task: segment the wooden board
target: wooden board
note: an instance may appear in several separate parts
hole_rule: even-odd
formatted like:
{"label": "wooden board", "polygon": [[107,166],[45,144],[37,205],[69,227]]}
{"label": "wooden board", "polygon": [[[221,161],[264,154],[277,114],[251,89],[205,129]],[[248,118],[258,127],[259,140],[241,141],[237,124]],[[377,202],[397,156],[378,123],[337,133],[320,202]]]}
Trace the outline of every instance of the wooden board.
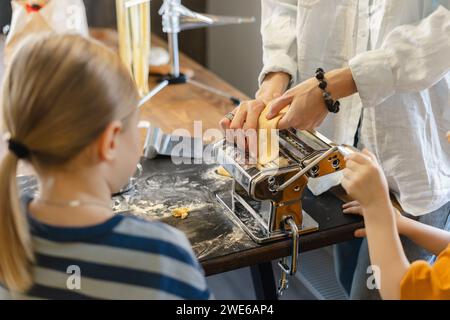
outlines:
{"label": "wooden board", "polygon": [[[142,108],[141,119],[142,120],[151,122],[154,126],[160,127],[165,133],[169,134],[178,129],[186,129],[192,136],[194,133],[194,121],[202,121],[203,132],[212,128],[218,129],[220,119],[228,112],[234,109],[233,104],[225,98],[212,94],[189,84],[181,84],[172,86],[166,88],[153,98]],[[180,63],[183,68],[193,70],[195,74],[193,79],[228,93],[241,99],[247,99],[245,95],[182,53],[180,56]],[[117,33],[111,29],[91,29],[91,35],[113,48],[117,48]],[[166,41],[154,36],[152,38],[152,46],[167,47]],[[0,37],[0,60],[3,61],[3,53],[4,37]],[[158,85],[158,79],[152,76],[149,81],[151,87]],[[0,157],[5,151],[4,142],[0,142]],[[0,65],[0,75],[2,78],[2,62]],[[27,170],[20,173],[30,173]]]}
{"label": "wooden board", "polygon": [[[203,130],[212,129],[219,129],[219,122],[225,114],[234,109],[235,106],[227,99],[217,95],[210,93],[191,84],[180,84],[167,87],[150,100],[142,109],[141,119],[145,120],[162,129],[165,133],[169,134],[178,129],[187,129],[193,136],[194,132],[193,125],[195,121],[202,121]],[[248,99],[244,94],[227,83],[185,55],[180,53],[180,64],[182,69],[189,70],[194,72],[193,80],[215,88],[243,100]],[[116,32],[110,29],[94,29],[90,31],[94,37],[106,43],[113,48],[117,47],[117,36]],[[162,39],[154,35],[152,37],[152,46],[167,48],[167,43]],[[150,88],[155,87],[158,83],[158,77],[150,76],[149,81]]]}
{"label": "wooden board", "polygon": [[[224,98],[207,92],[190,84],[182,84],[168,87],[161,92],[150,101],[144,108],[142,113],[142,117],[148,120],[161,128],[165,133],[169,133],[178,128],[188,129],[193,135],[193,121],[202,121],[204,130],[212,128],[219,128],[219,122],[226,113],[234,109],[233,103]],[[194,70],[194,75],[193,79],[204,84],[211,86],[241,99],[249,99],[245,95],[227,83],[186,56],[181,55],[180,60],[182,67],[188,68]],[[161,39],[154,37],[153,44],[159,46],[167,45]],[[153,76],[150,80],[151,88],[157,84],[156,80]]]}

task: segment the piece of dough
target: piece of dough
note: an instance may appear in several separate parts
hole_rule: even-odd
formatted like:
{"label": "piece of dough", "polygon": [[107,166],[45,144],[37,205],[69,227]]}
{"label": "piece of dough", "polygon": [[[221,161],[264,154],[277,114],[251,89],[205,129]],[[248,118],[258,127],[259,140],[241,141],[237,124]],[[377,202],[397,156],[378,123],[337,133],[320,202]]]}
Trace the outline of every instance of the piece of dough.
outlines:
{"label": "piece of dough", "polygon": [[[284,108],[278,116],[268,121],[266,117],[270,109],[270,103],[263,111],[259,117],[258,126],[258,164],[262,166],[267,164],[275,160],[279,157],[279,148],[278,135],[274,133],[272,135],[272,131],[276,129],[280,120],[289,107]],[[276,137],[276,142],[271,140]]]}
{"label": "piece of dough", "polygon": [[226,171],[224,167],[220,166],[216,171],[217,174],[221,176],[227,177],[231,177],[231,175],[227,172],[229,171]]}
{"label": "piece of dough", "polygon": [[176,218],[186,219],[188,217],[190,209],[188,208],[177,208],[172,210],[172,216]]}

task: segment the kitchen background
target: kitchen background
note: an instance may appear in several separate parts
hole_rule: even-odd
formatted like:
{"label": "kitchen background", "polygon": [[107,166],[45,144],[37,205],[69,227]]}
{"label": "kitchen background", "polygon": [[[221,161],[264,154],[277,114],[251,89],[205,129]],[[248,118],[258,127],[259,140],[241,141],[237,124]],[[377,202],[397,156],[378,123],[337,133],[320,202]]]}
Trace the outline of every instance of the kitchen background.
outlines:
{"label": "kitchen background", "polygon": [[[207,67],[224,79],[248,95],[253,96],[257,89],[257,77],[261,69],[262,63],[261,41],[259,32],[260,8],[260,0],[184,0],[183,4],[194,11],[205,12],[227,15],[256,16],[257,23],[231,26],[192,30],[182,32],[180,36],[180,49],[201,64]],[[114,28],[116,24],[115,15],[115,0],[83,0],[86,6],[89,26],[108,27]],[[152,11],[152,31],[162,36],[161,19],[157,13],[163,0],[153,0],[151,5]],[[0,0],[0,29],[9,24],[11,15],[10,0]]]}
{"label": "kitchen background", "polygon": [[[256,16],[256,23],[250,24],[183,31],[180,35],[180,50],[249,96],[253,96],[257,89],[257,78],[262,66],[262,60],[261,39],[259,31],[260,21],[260,0],[182,0],[183,4],[194,11],[212,13],[222,15]],[[346,299],[336,281],[331,248],[325,248],[300,255],[300,271],[297,275],[297,281],[291,281],[290,288],[282,298],[287,299]],[[246,268],[207,278],[208,282],[216,297],[220,299],[254,299],[253,287],[249,269]],[[86,7],[89,26],[116,28],[115,7],[115,0],[84,0]],[[151,5],[152,15],[152,31],[165,39],[161,29],[161,19],[157,13],[163,0],[153,0]],[[11,15],[10,0],[0,0],[0,30],[10,23]],[[279,269],[274,262],[275,273],[279,277]]]}

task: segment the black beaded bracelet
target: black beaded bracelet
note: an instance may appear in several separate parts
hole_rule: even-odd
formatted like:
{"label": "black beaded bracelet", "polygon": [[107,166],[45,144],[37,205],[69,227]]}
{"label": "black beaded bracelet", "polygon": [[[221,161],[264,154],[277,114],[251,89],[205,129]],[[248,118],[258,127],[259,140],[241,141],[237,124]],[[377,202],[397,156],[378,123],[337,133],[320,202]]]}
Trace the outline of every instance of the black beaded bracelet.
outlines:
{"label": "black beaded bracelet", "polygon": [[334,101],[331,96],[330,91],[329,93],[326,89],[327,87],[327,83],[325,79],[325,72],[322,68],[318,68],[316,71],[316,78],[319,82],[319,87],[323,92],[323,96],[326,106],[329,111],[330,112],[334,113],[338,113],[340,109],[340,102],[338,101]]}

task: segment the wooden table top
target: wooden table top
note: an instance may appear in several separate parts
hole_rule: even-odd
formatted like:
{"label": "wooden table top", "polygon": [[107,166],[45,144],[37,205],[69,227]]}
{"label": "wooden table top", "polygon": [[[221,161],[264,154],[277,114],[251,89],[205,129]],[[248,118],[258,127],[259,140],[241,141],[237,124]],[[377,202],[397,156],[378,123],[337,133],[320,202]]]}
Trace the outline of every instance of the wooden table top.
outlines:
{"label": "wooden table top", "polygon": [[[190,84],[179,84],[167,87],[150,100],[142,107],[141,116],[141,120],[148,121],[154,126],[161,128],[164,133],[169,134],[178,129],[186,129],[193,137],[194,133],[194,121],[201,121],[203,132],[209,129],[218,129],[220,120],[225,114],[234,109],[234,105],[230,101],[223,97],[208,92]],[[180,64],[183,69],[187,69],[193,71],[194,75],[192,79],[225,92],[240,99],[248,99],[243,93],[234,88],[223,80],[182,53],[180,55]],[[117,33],[111,29],[91,29],[91,35],[113,48],[117,48]],[[3,60],[3,49],[5,37],[0,35],[0,79],[2,79],[4,71]],[[167,43],[163,40],[155,36],[152,36],[152,46],[167,47]],[[158,84],[158,77],[151,76],[149,80],[150,88],[152,88]],[[23,166],[19,169],[21,174],[27,174],[31,173],[29,168]],[[0,143],[0,157],[5,153],[6,148],[2,140]]]}
{"label": "wooden table top", "polygon": [[[164,133],[169,134],[178,129],[184,129],[189,131],[192,136],[194,134],[193,125],[194,121],[202,121],[203,132],[209,129],[219,129],[219,122],[225,114],[233,110],[235,106],[226,98],[210,93],[191,84],[187,83],[169,86],[164,89],[143,106],[140,119],[148,121],[153,125],[162,129]],[[193,80],[217,89],[238,98],[244,100],[249,98],[238,90],[234,88],[223,80],[185,55],[180,52],[180,63],[182,70],[194,71]],[[91,33],[94,37],[106,43],[112,47],[117,47],[117,36],[116,32],[109,29],[94,29]],[[152,46],[167,48],[167,42],[153,35],[152,38]],[[150,88],[155,87],[158,83],[159,79],[155,76],[150,76],[149,81]]]}
{"label": "wooden table top", "polygon": [[[208,92],[190,84],[180,84],[178,85],[170,86],[166,88],[149,101],[142,111],[142,117],[159,127],[167,134],[178,128],[186,129],[193,134],[193,121],[202,121],[203,126],[203,130],[215,128],[219,128],[219,122],[227,112],[228,113],[236,107],[230,101],[223,97]],[[249,98],[208,70],[201,66],[185,55],[181,54],[180,59],[180,63],[182,67],[190,69],[194,71],[194,80],[220,90],[238,98],[244,100]],[[152,41],[154,45],[164,47],[167,45],[161,39],[154,37]],[[150,77],[150,87],[156,86],[157,82],[156,77]]]}

